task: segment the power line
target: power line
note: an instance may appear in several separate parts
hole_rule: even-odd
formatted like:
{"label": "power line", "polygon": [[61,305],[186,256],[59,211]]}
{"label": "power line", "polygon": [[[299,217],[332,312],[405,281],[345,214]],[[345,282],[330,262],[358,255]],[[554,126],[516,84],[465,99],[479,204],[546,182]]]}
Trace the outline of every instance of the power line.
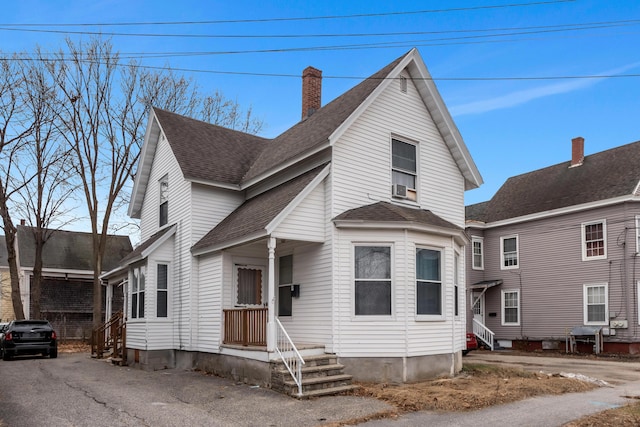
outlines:
{"label": "power line", "polygon": [[481,10],[536,6],[575,2],[577,0],[551,0],[549,1],[543,1],[524,3],[515,3],[499,5],[493,5],[453,8],[439,9],[433,9],[414,11],[406,11],[371,13],[352,14],[346,15],[334,15],[303,17],[283,17],[251,19],[216,20],[194,21],[167,21],[147,22],[97,23],[48,23],[16,24],[12,23],[0,25],[4,27],[13,26],[45,26],[50,27],[73,26],[132,26],[155,25],[196,25],[250,23],[255,23],[293,21],[328,20],[335,19],[344,19],[409,15],[455,12]]}
{"label": "power line", "polygon": [[[615,21],[539,26],[514,27],[483,29],[424,31],[369,33],[337,33],[315,34],[180,34],[158,33],[128,33],[118,32],[84,31],[14,28],[0,27],[0,31],[26,32],[37,33],[87,35],[113,36],[124,37],[152,37],[185,38],[257,39],[266,39],[279,38],[290,39],[313,38],[360,37],[382,37],[418,35],[453,34],[465,33],[502,32],[497,34],[465,36],[469,38],[492,37],[526,34],[535,34],[551,32],[578,31],[593,29],[609,28],[638,25],[640,20],[620,20]],[[523,32],[512,32],[514,31],[525,31]]]}
{"label": "power line", "polygon": [[[597,75],[568,75],[546,76],[512,76],[490,77],[432,77],[421,80],[440,81],[538,81],[561,80],[597,79],[620,78],[635,78],[640,77],[640,74],[601,74]],[[301,78],[300,74],[278,73],[266,73],[233,71],[211,70],[167,67],[133,64],[116,64],[121,67],[132,67],[144,69],[174,71],[181,72],[211,74],[263,77]],[[368,76],[355,76],[323,75],[323,79],[363,80],[368,78],[373,79],[375,78]],[[71,62],[72,58],[58,58],[54,59],[47,59],[47,61],[52,61]],[[101,64],[100,61],[85,59],[80,59],[77,61],[82,62]],[[400,78],[391,78],[385,77],[378,80],[396,80]],[[34,61],[39,60],[32,58],[18,58],[23,60]],[[14,60],[14,58],[4,58],[0,57],[0,61]]]}

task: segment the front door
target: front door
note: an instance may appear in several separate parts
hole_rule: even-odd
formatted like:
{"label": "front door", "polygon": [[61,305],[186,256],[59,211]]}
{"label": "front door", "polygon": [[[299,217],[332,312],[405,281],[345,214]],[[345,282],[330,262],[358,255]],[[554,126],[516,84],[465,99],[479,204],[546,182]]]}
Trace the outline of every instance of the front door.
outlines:
{"label": "front door", "polygon": [[472,292],[472,302],[473,318],[484,326],[485,322],[485,296],[484,292]]}
{"label": "front door", "polygon": [[263,297],[264,283],[264,268],[260,266],[238,265],[236,267],[236,306],[261,306],[267,299]]}

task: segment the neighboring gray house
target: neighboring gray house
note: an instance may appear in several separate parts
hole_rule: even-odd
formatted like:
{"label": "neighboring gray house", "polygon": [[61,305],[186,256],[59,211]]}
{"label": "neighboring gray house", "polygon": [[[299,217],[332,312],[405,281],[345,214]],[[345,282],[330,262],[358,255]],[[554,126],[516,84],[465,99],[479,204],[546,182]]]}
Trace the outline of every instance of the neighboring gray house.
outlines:
{"label": "neighboring gray house", "polygon": [[[584,139],[579,137],[572,140],[572,157],[570,161],[509,178],[491,200],[466,207],[466,231],[471,242],[467,250],[467,287],[470,312],[467,326],[479,336],[494,337],[503,346],[527,349],[556,348],[565,349],[565,342],[575,327],[583,327],[582,332],[601,329],[604,335],[604,352],[640,353],[640,192],[640,141],[584,157]],[[591,352],[591,347],[583,346],[582,350]]]}
{"label": "neighboring gray house", "polygon": [[[93,305],[93,268],[91,260],[92,246],[92,235],[89,233],[54,230],[43,248],[43,280],[41,294],[41,316],[51,321],[61,338],[87,338],[91,336]],[[31,318],[31,288],[35,251],[35,240],[32,226],[18,225],[17,230],[17,251],[20,285],[25,317]],[[12,305],[4,236],[2,236],[0,252],[0,271],[4,271],[0,296],[0,318],[7,320],[15,318]],[[107,248],[103,261],[103,272],[113,269],[121,259],[133,250],[129,237],[112,235],[107,242]],[[107,312],[121,310],[123,303],[123,294],[121,288],[111,295],[105,286],[103,298]]]}
{"label": "neighboring gray house", "polygon": [[324,357],[327,353],[345,366],[345,373],[360,379],[384,381],[410,381],[460,371],[465,343],[464,270],[464,191],[482,184],[481,177],[420,56],[414,48],[325,106],[320,104],[321,72],[310,67],[303,72],[302,120],[276,138],[266,139],[208,124],[159,109],[152,109],[130,202],[130,215],[141,220],[142,244],[121,263],[121,268],[104,276],[112,284],[127,276],[127,360],[151,369],[172,366],[195,367],[270,386],[270,362],[278,360],[285,331],[303,356]]}

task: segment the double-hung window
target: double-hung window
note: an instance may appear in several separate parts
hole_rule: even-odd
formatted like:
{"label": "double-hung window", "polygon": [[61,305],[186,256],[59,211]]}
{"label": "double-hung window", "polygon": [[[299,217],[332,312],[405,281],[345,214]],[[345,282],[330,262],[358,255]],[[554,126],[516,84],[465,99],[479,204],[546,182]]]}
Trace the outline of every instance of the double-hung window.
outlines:
{"label": "double-hung window", "polygon": [[157,271],[156,284],[157,288],[156,313],[157,318],[164,318],[168,317],[168,264],[159,263],[157,266]]}
{"label": "double-hung window", "polygon": [[292,316],[292,296],[291,287],[293,283],[293,256],[290,255],[279,257],[278,302],[278,316]]}
{"label": "double-hung window", "polygon": [[606,325],[608,321],[608,284],[594,284],[592,285],[584,285],[584,325]]}
{"label": "double-hung window", "polygon": [[133,268],[131,271],[131,287],[132,291],[131,306],[131,317],[132,319],[145,317],[145,285],[146,265],[141,265]]}
{"label": "double-hung window", "polygon": [[355,246],[354,250],[355,282],[355,315],[391,315],[392,298],[391,263],[391,246]]}
{"label": "double-hung window", "polygon": [[606,248],[606,222],[603,220],[601,221],[586,223],[582,223],[582,254],[583,260],[604,259],[607,257]]}
{"label": "double-hung window", "polygon": [[484,261],[483,244],[483,240],[481,237],[473,236],[472,239],[472,268],[475,270],[484,270]]}
{"label": "double-hung window", "polygon": [[518,235],[510,236],[501,237],[500,241],[501,243],[501,269],[513,269],[518,268],[519,264],[518,239]]}
{"label": "double-hung window", "polygon": [[168,223],[168,176],[165,175],[159,182],[159,226],[162,227]]}
{"label": "double-hung window", "polygon": [[460,255],[456,254],[454,260],[454,314],[456,317],[459,316],[459,256]]}
{"label": "double-hung window", "polygon": [[416,251],[416,315],[438,316],[439,317],[443,316],[443,293],[442,270],[441,265],[442,259],[442,255],[441,251],[432,249],[418,248]]}
{"label": "double-hung window", "polygon": [[516,326],[520,325],[520,311],[519,290],[502,290],[502,326]]}
{"label": "double-hung window", "polygon": [[405,198],[413,201],[417,201],[417,145],[408,143],[396,139],[392,139],[392,173],[393,195],[395,197]]}

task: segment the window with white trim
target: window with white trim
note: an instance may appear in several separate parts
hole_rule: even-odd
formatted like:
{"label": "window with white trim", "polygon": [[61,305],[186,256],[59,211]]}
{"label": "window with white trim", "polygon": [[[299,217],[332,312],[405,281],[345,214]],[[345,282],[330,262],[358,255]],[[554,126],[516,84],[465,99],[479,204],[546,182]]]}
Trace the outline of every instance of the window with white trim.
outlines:
{"label": "window with white trim", "polygon": [[519,264],[519,251],[518,238],[517,234],[512,236],[505,236],[500,238],[501,252],[500,251],[501,261],[501,269],[513,269],[518,268]]}
{"label": "window with white trim", "polygon": [[520,291],[518,290],[501,290],[501,297],[502,325],[505,326],[516,326],[520,325],[520,297],[519,299]]}
{"label": "window with white trim", "polygon": [[168,317],[168,264],[164,263],[158,263],[157,266],[156,288],[157,293],[156,304],[156,317],[160,318],[164,318]]}
{"label": "window with white trim", "polygon": [[608,284],[600,284],[584,285],[584,325],[608,325]]}
{"label": "window with white trim", "polygon": [[604,220],[582,224],[582,254],[583,260],[602,259],[606,259],[607,255],[606,246],[606,221]]}
{"label": "window with white trim", "polygon": [[290,255],[279,257],[278,295],[278,317],[287,316],[292,316],[292,293],[291,289],[293,282],[293,256]]}
{"label": "window with white trim", "polygon": [[483,242],[483,238],[476,236],[472,236],[472,269],[477,270],[484,270],[484,259]]}
{"label": "window with white trim", "polygon": [[392,172],[393,196],[399,198],[405,198],[413,201],[417,201],[417,145],[405,142],[394,138],[392,141]]}
{"label": "window with white trim", "polygon": [[443,296],[442,267],[442,252],[438,250],[421,248],[416,248],[416,314],[443,317]]}
{"label": "window with white trim", "polygon": [[131,275],[131,287],[132,291],[131,304],[131,318],[133,319],[145,317],[145,287],[146,265],[140,265],[131,269],[130,273]]}
{"label": "window with white trim", "polygon": [[391,246],[354,246],[355,308],[355,315],[391,315],[392,298],[391,263]]}
{"label": "window with white trim", "polygon": [[168,177],[166,174],[159,182],[159,226],[162,227],[168,223]]}

